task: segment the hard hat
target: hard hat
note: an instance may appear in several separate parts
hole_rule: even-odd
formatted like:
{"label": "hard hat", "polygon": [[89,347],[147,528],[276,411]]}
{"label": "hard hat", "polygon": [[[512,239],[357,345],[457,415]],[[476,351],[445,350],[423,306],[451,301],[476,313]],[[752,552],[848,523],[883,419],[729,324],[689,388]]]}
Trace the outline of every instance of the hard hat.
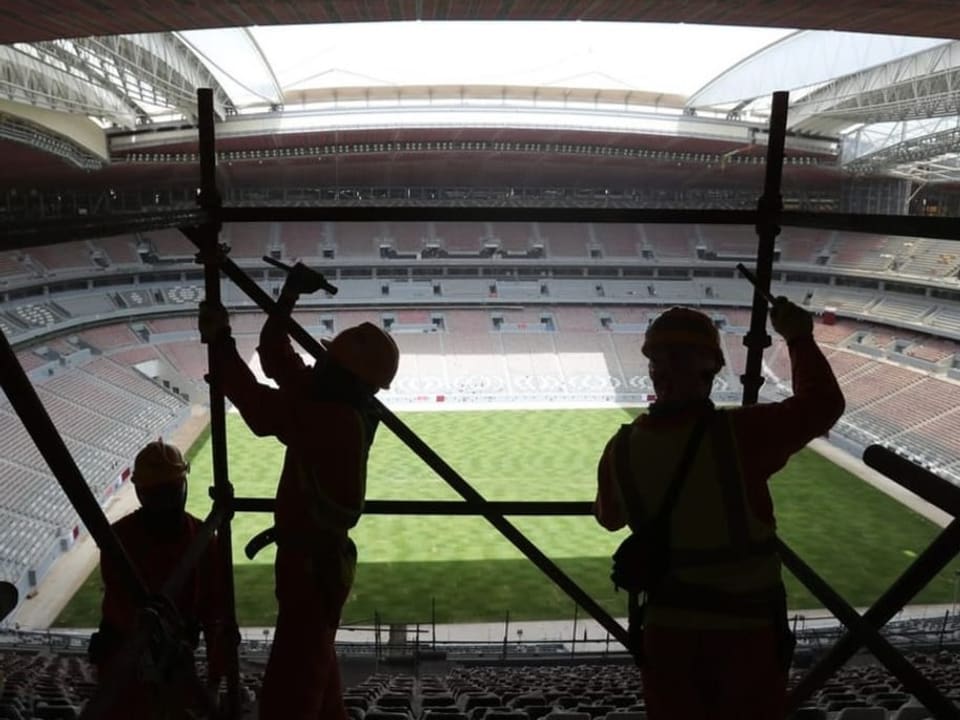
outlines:
{"label": "hard hat", "polygon": [[340,333],[330,341],[321,341],[334,361],[366,384],[388,390],[398,368],[399,351],[395,341],[385,330],[369,322],[365,322],[359,325],[348,328]]}
{"label": "hard hat", "polygon": [[683,346],[697,348],[707,351],[715,357],[718,370],[725,365],[720,343],[719,332],[709,317],[703,313],[689,308],[673,307],[656,318],[647,330],[641,352],[648,357],[658,348]]}
{"label": "hard hat", "polygon": [[140,489],[149,489],[166,485],[183,484],[189,469],[189,464],[184,459],[180,451],[175,447],[165,443],[160,439],[147,444],[135,457],[132,479],[134,486]]}

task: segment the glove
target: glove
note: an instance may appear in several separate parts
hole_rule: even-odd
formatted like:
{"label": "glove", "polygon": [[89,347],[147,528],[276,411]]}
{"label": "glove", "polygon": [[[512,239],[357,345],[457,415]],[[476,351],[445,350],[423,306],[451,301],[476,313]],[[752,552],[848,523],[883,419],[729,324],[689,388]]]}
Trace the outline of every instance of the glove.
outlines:
{"label": "glove", "polygon": [[212,344],[219,340],[230,337],[231,331],[229,323],[229,316],[225,308],[218,303],[212,304],[202,300],[199,304],[198,326],[202,344]]}
{"label": "glove", "polygon": [[784,338],[788,344],[799,338],[813,335],[813,318],[811,314],[781,295],[775,301],[770,310],[770,317],[774,330]]}
{"label": "glove", "polygon": [[297,262],[288,274],[282,289],[282,295],[295,298],[301,294],[309,294],[322,289],[329,291],[332,287],[321,273],[312,269],[301,262]]}

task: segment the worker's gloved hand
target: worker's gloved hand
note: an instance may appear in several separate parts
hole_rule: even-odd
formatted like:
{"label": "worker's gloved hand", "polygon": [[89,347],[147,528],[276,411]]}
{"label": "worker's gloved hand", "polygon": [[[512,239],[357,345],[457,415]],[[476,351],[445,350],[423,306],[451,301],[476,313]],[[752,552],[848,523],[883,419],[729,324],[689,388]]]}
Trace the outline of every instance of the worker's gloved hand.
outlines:
{"label": "worker's gloved hand", "polygon": [[314,270],[298,261],[288,274],[282,289],[282,295],[295,298],[302,294],[309,294],[321,290],[330,290],[332,286],[328,283],[322,273]]}
{"label": "worker's gloved hand", "polygon": [[811,314],[785,297],[781,296],[776,298],[774,303],[770,309],[770,318],[774,329],[789,343],[799,338],[813,335],[813,318]]}
{"label": "worker's gloved hand", "polygon": [[225,308],[219,303],[210,303],[206,301],[200,301],[199,308],[198,324],[201,340],[205,344],[210,344],[222,339],[230,337],[231,331],[229,323],[229,315]]}

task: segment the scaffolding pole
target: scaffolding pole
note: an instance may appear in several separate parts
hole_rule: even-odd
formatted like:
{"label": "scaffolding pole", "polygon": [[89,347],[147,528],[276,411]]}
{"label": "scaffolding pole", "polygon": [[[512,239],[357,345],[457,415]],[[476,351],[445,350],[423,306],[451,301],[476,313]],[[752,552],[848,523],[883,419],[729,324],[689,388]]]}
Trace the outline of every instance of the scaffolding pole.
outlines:
{"label": "scaffolding pole", "polygon": [[756,229],[758,237],[758,247],[755,272],[758,286],[754,288],[750,328],[742,343],[747,347],[746,365],[741,380],[743,387],[742,405],[751,405],[757,402],[763,381],[762,372],[762,358],[764,349],[771,344],[771,337],[766,333],[767,305],[765,295],[769,295],[775,242],[780,230],[778,225],[780,212],[782,208],[781,186],[789,93],[780,91],[773,94],[766,162],[766,169],[763,193],[758,202]]}
{"label": "scaffolding pole", "polygon": [[[229,626],[226,630],[229,638],[238,637],[235,603],[235,589],[232,559],[232,543],[233,487],[229,479],[224,395],[217,378],[219,373],[214,346],[210,344],[207,349],[211,428],[213,478],[213,495],[215,506],[228,508],[218,534],[219,561],[223,571],[225,612]],[[201,208],[215,214],[222,204],[216,181],[216,166],[213,91],[202,87],[198,92],[199,140],[201,179],[199,202]],[[216,306],[221,304],[219,264],[218,259],[222,251],[219,245],[220,222],[209,222],[199,227],[199,257],[204,269],[205,299]],[[227,694],[224,715],[229,718],[239,717],[240,695],[238,648],[232,641],[227,643]]]}

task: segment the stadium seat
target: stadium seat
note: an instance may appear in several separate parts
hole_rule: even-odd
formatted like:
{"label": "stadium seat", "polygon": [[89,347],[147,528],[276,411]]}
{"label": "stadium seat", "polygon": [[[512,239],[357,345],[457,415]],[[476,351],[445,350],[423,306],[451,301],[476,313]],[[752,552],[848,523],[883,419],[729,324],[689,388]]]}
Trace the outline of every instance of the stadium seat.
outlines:
{"label": "stadium seat", "polygon": [[879,707],[849,707],[840,711],[837,716],[837,720],[886,720],[886,709]]}
{"label": "stadium seat", "polygon": [[646,720],[647,715],[645,711],[623,710],[617,710],[606,715],[604,720]]}
{"label": "stadium seat", "polygon": [[562,710],[557,710],[544,717],[550,720],[591,720],[589,713],[573,712]]}
{"label": "stadium seat", "polygon": [[363,716],[365,720],[410,720],[411,716],[409,713],[398,711],[383,710],[375,707],[369,711]]}
{"label": "stadium seat", "polygon": [[790,716],[791,720],[826,720],[827,716],[827,712],[823,709],[818,707],[800,707]]}
{"label": "stadium seat", "polygon": [[897,710],[893,716],[893,720],[928,720],[932,718],[931,712],[923,706],[917,705],[906,705]]}

